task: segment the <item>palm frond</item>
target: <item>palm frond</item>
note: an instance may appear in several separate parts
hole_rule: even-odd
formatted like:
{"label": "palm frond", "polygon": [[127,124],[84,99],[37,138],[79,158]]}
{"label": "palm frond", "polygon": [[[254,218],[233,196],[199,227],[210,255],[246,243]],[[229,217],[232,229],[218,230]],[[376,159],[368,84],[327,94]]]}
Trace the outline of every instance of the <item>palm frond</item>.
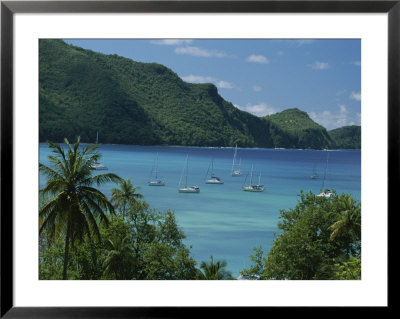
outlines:
{"label": "palm frond", "polygon": [[[39,163],[39,171],[50,179],[56,178],[60,179],[64,178],[62,177],[64,176],[55,170],[41,163]],[[65,173],[63,169],[65,168],[62,165],[62,173]]]}
{"label": "palm frond", "polygon": [[105,183],[111,182],[118,183],[122,180],[119,176],[113,173],[105,173],[96,175],[90,177],[91,182],[94,182],[99,186]]}
{"label": "palm frond", "polygon": [[61,146],[60,145],[49,141],[48,144],[49,148],[52,149],[52,152],[62,157],[65,162],[66,160],[65,153]]}
{"label": "palm frond", "polygon": [[90,231],[89,235],[92,234],[93,234],[96,240],[99,241],[100,241],[101,237],[97,222],[97,221],[94,217],[89,206],[84,202],[82,202],[83,210],[85,214],[85,218],[90,226],[91,233]]}

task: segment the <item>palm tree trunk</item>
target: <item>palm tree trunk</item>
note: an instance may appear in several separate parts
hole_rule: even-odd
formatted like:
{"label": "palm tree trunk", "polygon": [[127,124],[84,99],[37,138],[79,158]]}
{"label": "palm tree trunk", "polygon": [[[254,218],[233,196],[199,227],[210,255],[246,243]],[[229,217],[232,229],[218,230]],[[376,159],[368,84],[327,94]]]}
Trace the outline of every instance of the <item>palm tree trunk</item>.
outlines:
{"label": "palm tree trunk", "polygon": [[70,222],[68,222],[66,238],[65,245],[64,259],[63,274],[63,278],[61,279],[66,280],[67,278],[67,269],[69,252],[69,248],[70,232]]}

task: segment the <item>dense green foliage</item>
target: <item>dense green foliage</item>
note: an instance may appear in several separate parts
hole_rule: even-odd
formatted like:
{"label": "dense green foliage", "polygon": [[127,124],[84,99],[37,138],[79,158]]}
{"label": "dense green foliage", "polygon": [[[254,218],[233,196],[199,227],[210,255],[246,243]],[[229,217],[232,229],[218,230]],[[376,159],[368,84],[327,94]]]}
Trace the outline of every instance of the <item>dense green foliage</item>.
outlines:
{"label": "dense green foliage", "polygon": [[[242,147],[270,147],[311,148],[320,149],[334,146],[325,130],[317,124],[309,120],[308,126],[295,131],[288,130],[275,115],[273,122],[268,118],[260,118],[240,110],[222,98],[213,84],[192,84],[184,82],[171,70],[162,65],[154,63],[140,63],[115,55],[106,55],[69,45],[60,40],[39,40],[39,138],[42,142],[48,140],[59,142],[65,137],[70,139],[80,135],[85,142],[93,142],[98,131],[101,143],[159,145],[232,146],[236,144]],[[299,112],[301,122],[303,112]]]}
{"label": "dense green foliage", "polygon": [[[59,236],[55,238],[48,232],[41,232],[39,240],[40,261],[39,273],[40,279],[73,279],[86,280],[101,279],[132,280],[197,279],[200,271],[196,267],[196,262],[190,255],[190,250],[186,248],[182,241],[185,237],[183,231],[178,227],[174,214],[170,211],[160,212],[150,208],[144,200],[137,200],[131,197],[127,205],[121,206],[116,211],[116,215],[110,218],[108,224],[100,224],[98,229],[101,240],[93,241],[89,233],[82,237],[80,241],[71,247],[69,259],[65,260],[65,236]],[[66,263],[68,267],[68,278],[63,278],[63,268]],[[119,183],[122,187],[126,184],[130,184],[129,180]],[[125,217],[121,216],[123,207],[125,211]]]}
{"label": "dense green foliage", "polygon": [[238,109],[220,97],[216,87],[211,84],[192,84],[184,82],[170,69],[155,63],[140,63],[115,55],[105,55],[71,46],[59,40],[40,40],[40,141],[49,140],[59,141],[65,136],[69,137],[80,135],[83,141],[93,142],[98,130],[101,143],[134,144],[149,144],[231,146],[236,143],[240,146],[258,146],[273,147],[272,140],[268,137],[269,127],[260,119]]}
{"label": "dense green foliage", "polygon": [[[47,185],[39,191],[44,201],[39,211],[40,233],[44,232],[55,241],[61,236],[65,236],[63,279],[67,279],[67,268],[70,246],[74,247],[77,241],[82,242],[85,236],[94,237],[100,241],[99,223],[108,223],[107,212],[114,214],[114,208],[108,200],[105,195],[92,186],[94,184],[99,185],[111,181],[115,182],[121,180],[117,175],[110,173],[92,175],[90,166],[98,161],[101,155],[96,152],[98,145],[93,145],[80,149],[80,138],[78,137],[76,142],[72,147],[65,138],[66,151],[60,145],[49,142],[49,146],[54,154],[49,156],[51,167],[39,163],[40,172],[48,177]],[[46,202],[47,196],[52,196]]]}
{"label": "dense green foliage", "polygon": [[312,192],[306,193],[301,192],[298,205],[294,209],[282,210],[278,227],[280,231],[276,236],[273,246],[264,259],[263,267],[260,271],[263,279],[290,279],[294,280],[329,279],[360,279],[361,273],[361,210],[360,203],[353,200],[349,194],[334,195],[329,198],[315,196]]}
{"label": "dense green foliage", "polygon": [[281,135],[276,135],[274,140],[275,144],[282,145],[279,147],[292,148],[309,148],[313,149],[328,148],[334,148],[335,146],[331,138],[325,128],[311,120],[307,113],[295,108],[293,109],[289,109],[279,113],[274,114],[264,117],[264,119],[268,120],[275,124],[280,129],[288,134],[288,138],[284,139]]}
{"label": "dense green foliage", "polygon": [[144,196],[136,192],[141,187],[134,187],[132,183],[131,184],[131,179],[126,179],[128,180],[123,180],[119,182],[120,188],[113,188],[111,191],[111,202],[116,208],[120,210],[123,218],[125,218],[127,210],[130,209],[131,205],[136,203],[138,199],[142,199]]}
{"label": "dense green foliage", "polygon": [[357,126],[353,125],[354,126],[346,126],[328,131],[329,134],[335,143],[337,148],[342,149],[361,149],[361,126]]}
{"label": "dense green foliage", "polygon": [[[190,249],[182,243],[186,236],[177,224],[174,214],[169,210],[162,212],[150,208],[130,179],[124,180],[113,174],[93,174],[90,166],[101,158],[96,145],[82,147],[79,137],[73,146],[65,139],[66,148],[49,141],[49,145],[54,155],[49,156],[50,166],[39,164],[40,170],[48,179],[44,188],[40,190],[39,225],[39,279],[70,279],[91,280],[95,279],[120,280],[220,280],[233,279],[224,260],[215,261],[211,255],[209,264],[203,261],[197,269],[196,262],[190,255]],[[261,246],[253,248],[254,252],[250,257],[252,265],[240,272],[248,279],[290,279],[299,280],[324,279],[361,280],[361,205],[348,194],[337,195],[335,191],[330,198],[319,197],[312,193],[301,193],[299,202],[295,208],[281,211],[278,233],[270,250],[265,256]],[[118,183],[120,188],[113,188],[111,201],[92,185],[99,185],[110,181]]]}
{"label": "dense green foliage", "polygon": [[[71,250],[71,256],[68,262],[68,279],[87,280],[105,279],[110,280],[169,280],[178,279],[182,280],[196,279],[199,270],[195,268],[196,262],[190,255],[190,250],[183,245],[182,240],[185,236],[178,227],[173,213],[169,211],[161,212],[150,209],[145,201],[139,201],[129,209],[129,217],[124,219],[119,214],[111,219],[108,227],[101,226],[100,231],[102,240],[96,243],[87,238]],[[63,248],[63,242],[54,243],[42,236],[40,248],[40,279],[61,279]]]}
{"label": "dense green foliage", "polygon": [[254,253],[253,254],[249,256],[251,261],[251,265],[250,268],[244,269],[240,272],[241,275],[248,276],[248,279],[252,280],[256,279],[260,279],[261,274],[264,272],[264,257],[263,259],[264,252],[261,245],[258,247],[254,247],[253,249]]}
{"label": "dense green foliage", "polygon": [[211,262],[207,263],[203,261],[200,265],[201,272],[200,270],[198,274],[198,279],[203,280],[224,280],[233,279],[230,272],[226,270],[227,262],[223,260],[219,260],[216,262],[214,262],[213,256],[210,257],[210,261]]}
{"label": "dense green foliage", "polygon": [[[82,148],[79,136],[74,145],[70,145],[69,141],[65,139],[66,148],[49,141],[49,145],[54,155],[49,155],[50,166],[39,163],[40,172],[47,177],[46,186],[40,190],[39,225],[39,279],[75,279],[86,280],[101,279],[130,280],[134,279],[147,280],[231,279],[230,274],[225,268],[227,262],[220,262],[201,265],[201,269],[206,270],[205,277],[201,270],[196,268],[196,262],[190,255],[190,250],[182,242],[186,236],[178,226],[174,214],[170,211],[161,212],[150,208],[137,191],[139,187],[134,187],[130,179],[124,180],[112,173],[98,173],[91,169],[91,165],[98,162],[100,155],[97,151],[98,144]],[[117,182],[120,188],[113,188],[111,201],[92,184],[99,186],[106,182]]]}

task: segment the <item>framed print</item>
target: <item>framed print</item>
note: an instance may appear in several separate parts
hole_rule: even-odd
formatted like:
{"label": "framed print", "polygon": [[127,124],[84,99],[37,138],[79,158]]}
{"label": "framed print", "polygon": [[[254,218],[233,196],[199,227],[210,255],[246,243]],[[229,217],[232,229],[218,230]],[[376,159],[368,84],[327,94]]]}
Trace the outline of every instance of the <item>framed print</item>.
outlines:
{"label": "framed print", "polygon": [[397,207],[393,197],[398,185],[399,141],[399,31],[400,5],[398,1],[1,1],[1,316],[13,317],[188,317],[193,311],[234,313],[239,306],[247,311],[317,307],[378,307],[389,310],[389,216]]}

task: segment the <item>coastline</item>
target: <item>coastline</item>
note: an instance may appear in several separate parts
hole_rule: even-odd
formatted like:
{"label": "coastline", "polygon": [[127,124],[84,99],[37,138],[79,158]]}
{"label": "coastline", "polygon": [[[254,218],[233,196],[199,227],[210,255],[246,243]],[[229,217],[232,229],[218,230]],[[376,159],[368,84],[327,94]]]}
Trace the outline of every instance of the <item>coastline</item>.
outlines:
{"label": "coastline", "polygon": [[[147,147],[161,147],[182,148],[186,147],[190,148],[211,149],[235,149],[235,146],[209,146],[187,145],[179,145],[157,144],[127,144],[105,143],[99,143],[99,145],[110,146],[124,146]],[[316,151],[361,151],[361,147],[360,149],[341,148],[325,149],[300,148],[293,148],[271,147],[242,147],[238,146],[237,149],[251,149],[258,150],[256,149],[265,150],[293,150]],[[81,145],[89,145],[95,143],[87,142],[81,142]],[[47,141],[39,141],[39,144],[47,144]],[[63,140],[62,142],[54,142],[60,144],[64,144]]]}

